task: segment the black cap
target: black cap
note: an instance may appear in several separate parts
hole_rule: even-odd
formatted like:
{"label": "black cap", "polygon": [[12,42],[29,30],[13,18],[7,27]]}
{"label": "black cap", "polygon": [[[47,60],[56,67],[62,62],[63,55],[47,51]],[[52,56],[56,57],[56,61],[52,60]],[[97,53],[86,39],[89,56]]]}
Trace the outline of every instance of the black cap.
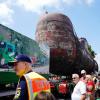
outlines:
{"label": "black cap", "polygon": [[31,58],[26,55],[21,54],[17,56],[16,56],[14,60],[8,62],[9,67],[10,66],[13,66],[14,64],[14,63],[22,61],[23,62],[25,62],[32,63],[31,59],[29,59]]}

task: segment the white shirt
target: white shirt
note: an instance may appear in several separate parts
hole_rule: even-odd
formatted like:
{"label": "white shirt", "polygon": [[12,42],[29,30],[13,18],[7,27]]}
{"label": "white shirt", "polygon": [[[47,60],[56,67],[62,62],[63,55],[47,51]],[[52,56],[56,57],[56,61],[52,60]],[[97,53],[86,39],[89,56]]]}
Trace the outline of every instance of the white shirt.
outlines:
{"label": "white shirt", "polygon": [[73,92],[71,96],[71,99],[74,100],[80,100],[81,95],[85,93],[86,93],[86,85],[83,81],[79,81],[74,88]]}

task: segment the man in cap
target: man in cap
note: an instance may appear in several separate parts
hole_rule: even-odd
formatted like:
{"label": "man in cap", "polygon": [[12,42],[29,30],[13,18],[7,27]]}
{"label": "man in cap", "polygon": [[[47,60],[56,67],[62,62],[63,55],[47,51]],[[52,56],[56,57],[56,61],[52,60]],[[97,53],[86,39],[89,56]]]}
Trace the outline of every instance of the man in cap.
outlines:
{"label": "man in cap", "polygon": [[86,71],[85,70],[81,70],[81,80],[85,82],[86,75]]}
{"label": "man in cap", "polygon": [[81,74],[86,74],[86,71],[85,70],[81,70]]}
{"label": "man in cap", "polygon": [[9,67],[10,66],[14,66],[13,67],[15,71],[17,76],[18,75],[19,76],[19,80],[16,91],[14,98],[14,100],[34,100],[34,99],[38,92],[43,91],[50,91],[50,86],[47,80],[42,76],[32,71],[31,63],[31,59],[26,55],[21,55],[23,54],[19,55],[16,57],[15,58],[13,61],[8,62]]}

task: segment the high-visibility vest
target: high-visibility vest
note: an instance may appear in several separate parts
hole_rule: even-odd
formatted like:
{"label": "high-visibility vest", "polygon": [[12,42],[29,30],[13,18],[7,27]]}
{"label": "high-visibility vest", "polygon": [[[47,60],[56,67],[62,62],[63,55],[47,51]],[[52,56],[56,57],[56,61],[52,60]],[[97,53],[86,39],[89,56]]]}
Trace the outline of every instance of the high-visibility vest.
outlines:
{"label": "high-visibility vest", "polygon": [[46,91],[50,92],[50,85],[46,78],[45,78],[42,76],[34,72],[31,72],[24,75],[24,77],[25,77],[28,90],[28,94],[29,100],[34,100],[34,98],[37,94],[38,92],[42,91]]}

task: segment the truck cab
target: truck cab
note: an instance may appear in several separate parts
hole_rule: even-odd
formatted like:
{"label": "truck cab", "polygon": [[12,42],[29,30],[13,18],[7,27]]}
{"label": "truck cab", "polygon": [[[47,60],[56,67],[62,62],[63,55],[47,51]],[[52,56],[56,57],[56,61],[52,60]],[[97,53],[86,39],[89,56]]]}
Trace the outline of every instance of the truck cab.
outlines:
{"label": "truck cab", "polygon": [[12,44],[12,43],[4,41],[0,41],[0,66],[2,66],[6,64],[7,64],[8,61],[13,59],[15,55],[15,45]]}

